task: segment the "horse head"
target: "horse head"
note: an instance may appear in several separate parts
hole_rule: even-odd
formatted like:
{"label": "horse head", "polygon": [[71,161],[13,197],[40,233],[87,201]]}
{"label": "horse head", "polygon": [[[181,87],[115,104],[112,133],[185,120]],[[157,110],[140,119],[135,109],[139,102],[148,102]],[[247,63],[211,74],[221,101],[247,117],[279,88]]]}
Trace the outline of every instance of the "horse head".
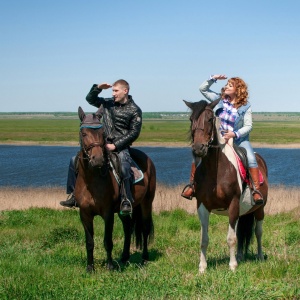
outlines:
{"label": "horse head", "polygon": [[191,123],[190,130],[190,135],[192,145],[192,149],[193,153],[196,157],[203,157],[207,155],[208,149],[210,147],[212,147],[214,141],[215,127],[215,122],[216,120],[213,109],[217,104],[220,100],[217,100],[209,104],[207,101],[203,100],[194,103],[183,100],[185,103],[192,111],[190,118]]}
{"label": "horse head", "polygon": [[80,125],[80,133],[79,131],[81,149],[84,155],[84,158],[88,160],[90,167],[96,167],[100,168],[104,165],[105,159],[105,149],[104,151],[105,140],[103,136],[104,131],[103,130],[103,126],[100,121],[102,115],[100,109],[95,113],[86,115],[80,106],[78,109],[78,115],[81,122]]}

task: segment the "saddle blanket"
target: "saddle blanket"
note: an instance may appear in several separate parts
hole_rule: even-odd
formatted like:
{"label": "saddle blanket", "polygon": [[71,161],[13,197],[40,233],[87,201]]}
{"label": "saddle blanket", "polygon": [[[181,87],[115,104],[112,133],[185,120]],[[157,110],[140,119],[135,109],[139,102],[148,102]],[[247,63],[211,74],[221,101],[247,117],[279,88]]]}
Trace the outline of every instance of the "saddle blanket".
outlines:
{"label": "saddle blanket", "polygon": [[[143,180],[144,176],[144,175],[140,168],[132,158],[131,168],[133,175],[134,179],[133,180],[133,184],[135,184],[140,181]],[[121,180],[119,175],[116,170],[112,162],[110,160],[110,165],[113,171],[114,176],[119,185],[121,184]]]}

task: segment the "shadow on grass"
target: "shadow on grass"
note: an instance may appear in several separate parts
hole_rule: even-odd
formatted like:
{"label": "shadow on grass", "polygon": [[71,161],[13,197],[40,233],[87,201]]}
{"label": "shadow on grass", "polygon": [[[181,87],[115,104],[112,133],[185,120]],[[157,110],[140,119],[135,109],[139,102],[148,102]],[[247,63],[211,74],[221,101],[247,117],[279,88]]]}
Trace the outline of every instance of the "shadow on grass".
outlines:
{"label": "shadow on grass", "polygon": [[[124,263],[122,262],[120,257],[118,260],[113,260],[113,263],[114,267],[113,271],[117,271],[122,272],[124,271],[128,268],[133,266],[136,268],[146,267],[147,263],[151,263],[152,261],[156,261],[158,258],[162,256],[161,252],[155,249],[151,249],[153,250],[149,250],[149,261],[146,262],[142,260],[142,251],[134,251],[130,256],[130,258],[128,262]],[[103,269],[107,269],[108,272],[108,269],[106,268],[107,260],[105,259],[101,259],[99,260],[95,259],[95,266],[96,272],[99,268]]]}
{"label": "shadow on grass", "polygon": [[[208,269],[209,268],[216,268],[217,266],[224,265],[228,265],[230,260],[229,254],[228,256],[224,256],[217,258],[212,258],[207,260]],[[246,255],[243,260],[238,262],[239,265],[248,262],[261,262],[257,257],[257,255],[253,253]],[[265,253],[264,258],[265,261],[266,259],[267,261],[268,257]]]}

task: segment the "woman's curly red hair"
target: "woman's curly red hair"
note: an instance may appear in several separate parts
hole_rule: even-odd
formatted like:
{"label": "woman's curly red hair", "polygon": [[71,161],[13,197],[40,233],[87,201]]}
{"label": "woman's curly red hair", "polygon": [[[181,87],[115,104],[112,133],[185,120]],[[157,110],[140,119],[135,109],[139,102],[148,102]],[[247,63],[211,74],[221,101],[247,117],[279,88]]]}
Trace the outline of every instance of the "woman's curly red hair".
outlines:
{"label": "woman's curly red hair", "polygon": [[[248,95],[248,87],[247,85],[241,78],[237,77],[233,77],[228,80],[228,82],[232,83],[233,85],[236,89],[236,100],[235,105],[238,109],[241,106],[246,104],[249,96]],[[224,88],[222,88],[221,92],[221,96],[224,100],[225,99],[229,97],[224,93]]]}

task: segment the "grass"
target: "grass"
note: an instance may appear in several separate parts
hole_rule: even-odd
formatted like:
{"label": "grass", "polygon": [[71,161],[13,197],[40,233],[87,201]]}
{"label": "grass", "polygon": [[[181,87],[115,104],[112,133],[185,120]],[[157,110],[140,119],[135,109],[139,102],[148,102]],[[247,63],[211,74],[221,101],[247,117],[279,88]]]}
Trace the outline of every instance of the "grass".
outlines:
{"label": "grass", "polygon": [[268,258],[265,262],[257,262],[254,255],[255,245],[251,248],[253,252],[247,260],[240,264],[236,272],[231,272],[228,267],[229,259],[226,237],[228,224],[227,218],[211,215],[210,242],[208,253],[208,269],[205,275],[198,275],[199,251],[199,237],[200,225],[196,215],[192,215],[182,210],[164,211],[154,215],[155,231],[155,239],[150,248],[150,262],[145,267],[140,264],[140,252],[132,248],[132,256],[129,264],[125,266],[118,262],[122,247],[122,231],[120,221],[116,217],[114,235],[114,245],[115,271],[109,272],[104,266],[105,252],[102,242],[103,234],[103,222],[98,217],[95,222],[95,247],[96,272],[90,275],[85,272],[86,258],[83,230],[76,210],[54,210],[46,208],[32,208],[24,211],[3,211],[0,215],[1,234],[0,239],[0,299],[7,299],[296,299],[300,296],[299,277],[299,212],[283,213],[267,217],[264,224],[264,250]]}
{"label": "grass", "polygon": [[[111,272],[105,269],[105,251],[103,245],[104,223],[98,216],[95,220],[95,261],[96,273],[90,274],[85,273],[86,257],[84,234],[77,210],[64,209],[57,204],[65,196],[63,188],[47,188],[29,189],[3,188],[0,195],[0,205],[3,210],[0,214],[0,299],[221,299],[300,299],[299,273],[300,207],[299,188],[271,187],[269,201],[264,222],[263,249],[267,258],[264,262],[258,262],[255,258],[256,243],[251,244],[251,254],[246,261],[242,262],[234,273],[228,269],[229,255],[226,240],[228,221],[226,217],[211,215],[209,231],[210,241],[207,255],[208,267],[206,274],[198,275],[200,225],[196,212],[196,202],[182,199],[179,195],[182,187],[169,187],[158,185],[157,192],[154,202],[154,212],[155,238],[150,247],[150,262],[145,266],[141,266],[141,253],[132,246],[130,263],[124,267],[118,260],[122,250],[123,236],[120,219],[115,218],[113,256],[115,260],[115,270]],[[17,205],[11,210],[6,210],[9,204]],[[39,205],[48,207],[35,207]]]}
{"label": "grass", "polygon": [[[78,143],[79,119],[49,118],[18,118],[14,119],[10,118],[0,118],[0,143],[21,142],[32,142],[46,144],[61,143],[65,143],[69,142]],[[144,119],[141,134],[136,142],[149,142],[168,143],[172,142],[185,143],[188,147],[188,132],[190,123],[187,119],[183,120],[162,120]],[[300,121],[294,121],[292,118],[292,121],[255,121],[253,130],[251,133],[251,141],[269,144],[281,144],[300,143],[300,138],[299,134],[300,128]]]}

